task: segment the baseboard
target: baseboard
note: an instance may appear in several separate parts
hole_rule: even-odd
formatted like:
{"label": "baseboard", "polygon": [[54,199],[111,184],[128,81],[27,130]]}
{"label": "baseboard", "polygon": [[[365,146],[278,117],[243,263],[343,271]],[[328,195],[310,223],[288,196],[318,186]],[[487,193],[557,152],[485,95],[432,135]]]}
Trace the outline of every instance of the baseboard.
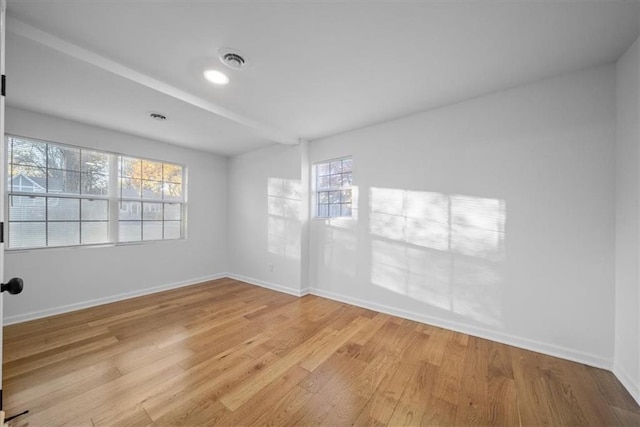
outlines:
{"label": "baseboard", "polygon": [[262,287],[291,295],[300,297],[309,294],[309,288],[298,290],[287,287],[273,283],[233,273],[227,273],[226,277],[254,285]]}
{"label": "baseboard", "polygon": [[78,303],[70,304],[49,309],[41,310],[3,318],[4,325],[9,325],[70,312],[105,304],[119,301],[164,291],[177,288],[193,285],[200,283],[227,277],[227,273],[220,273],[218,274],[191,279],[143,289],[90,300]]}
{"label": "baseboard", "polygon": [[532,340],[448,320],[400,309],[314,288],[308,288],[297,290],[261,280],[228,272],[227,277],[254,285],[296,296],[311,294],[361,307],[396,316],[448,329],[474,336],[529,350],[556,357],[608,370],[612,369],[613,364],[612,360],[595,355],[560,346]]}
{"label": "baseboard", "polygon": [[614,368],[612,360],[560,346],[550,344],[485,329],[435,317],[396,308],[314,288],[294,289],[269,282],[232,273],[221,273],[134,291],[63,306],[13,316],[9,316],[4,319],[4,324],[9,325],[91,307],[195,284],[226,277],[287,294],[300,297],[309,294],[315,295],[353,305],[396,316],[444,328],[541,353],[608,370],[613,370],[615,374],[636,400],[640,403],[640,397],[639,388],[624,371],[618,368]]}
{"label": "baseboard", "polygon": [[628,373],[622,368],[618,364],[614,365],[612,372],[627,390],[638,404],[640,405],[640,384],[634,381]]}
{"label": "baseboard", "polygon": [[612,360],[598,356],[559,346],[502,333],[468,325],[436,317],[395,308],[323,290],[312,288],[309,293],[319,296],[357,306],[419,322],[444,328],[486,339],[556,357],[608,370],[612,369]]}

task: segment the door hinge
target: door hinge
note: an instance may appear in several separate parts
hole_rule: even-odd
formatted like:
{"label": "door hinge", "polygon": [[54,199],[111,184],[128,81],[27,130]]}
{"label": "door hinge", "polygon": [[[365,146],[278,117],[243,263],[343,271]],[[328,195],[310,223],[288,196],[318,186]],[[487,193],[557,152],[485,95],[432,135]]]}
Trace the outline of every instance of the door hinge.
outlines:
{"label": "door hinge", "polygon": [[4,97],[5,95],[6,97],[6,75],[3,74],[1,77],[1,82],[0,95]]}

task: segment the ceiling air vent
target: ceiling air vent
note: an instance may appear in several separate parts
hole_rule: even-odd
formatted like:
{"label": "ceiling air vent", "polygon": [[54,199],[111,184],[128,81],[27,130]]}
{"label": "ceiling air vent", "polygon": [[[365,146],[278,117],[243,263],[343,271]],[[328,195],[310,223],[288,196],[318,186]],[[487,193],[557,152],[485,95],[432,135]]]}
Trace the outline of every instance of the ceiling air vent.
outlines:
{"label": "ceiling air vent", "polygon": [[225,48],[219,51],[219,58],[223,64],[232,69],[236,70],[240,70],[244,68],[247,62],[243,55],[238,50]]}

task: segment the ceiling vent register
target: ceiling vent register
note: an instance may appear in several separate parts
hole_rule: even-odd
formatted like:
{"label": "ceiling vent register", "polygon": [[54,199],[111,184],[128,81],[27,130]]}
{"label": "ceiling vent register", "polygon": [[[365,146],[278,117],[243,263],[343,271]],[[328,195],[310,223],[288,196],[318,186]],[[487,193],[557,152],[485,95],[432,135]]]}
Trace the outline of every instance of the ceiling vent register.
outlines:
{"label": "ceiling vent register", "polygon": [[244,57],[239,51],[230,49],[222,49],[219,53],[219,58],[223,64],[232,69],[236,70],[240,70],[244,68],[247,63]]}

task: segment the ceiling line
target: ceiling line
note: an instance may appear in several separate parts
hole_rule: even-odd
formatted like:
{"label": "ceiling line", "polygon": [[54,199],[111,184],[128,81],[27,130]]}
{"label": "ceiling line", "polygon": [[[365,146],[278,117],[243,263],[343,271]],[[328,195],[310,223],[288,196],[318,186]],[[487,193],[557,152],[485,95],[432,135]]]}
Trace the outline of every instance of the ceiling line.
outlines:
{"label": "ceiling line", "polygon": [[303,140],[297,136],[283,131],[238,114],[225,108],[187,92],[100,55],[34,27],[10,16],[6,24],[6,30],[53,49],[77,59],[177,99],[237,123],[254,129],[264,137],[278,143],[289,145],[295,145]]}

